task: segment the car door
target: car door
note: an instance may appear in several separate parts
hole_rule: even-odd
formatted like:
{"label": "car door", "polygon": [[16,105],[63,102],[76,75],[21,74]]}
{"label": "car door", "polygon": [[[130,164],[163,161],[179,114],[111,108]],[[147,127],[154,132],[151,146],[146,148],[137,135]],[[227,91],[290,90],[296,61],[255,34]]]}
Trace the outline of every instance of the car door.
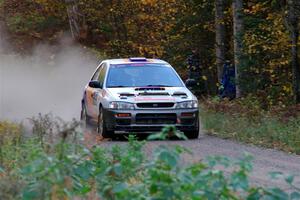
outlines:
{"label": "car door", "polygon": [[91,114],[89,115],[95,119],[97,119],[99,112],[99,104],[102,98],[102,89],[106,75],[107,67],[105,63],[100,67],[99,73],[95,74],[95,76],[93,80],[99,81],[101,88],[93,88],[89,87],[88,89],[87,96],[89,97],[88,104],[90,110],[88,112]]}
{"label": "car door", "polygon": [[99,105],[100,103],[103,99],[104,90],[103,89],[105,79],[107,70],[107,65],[105,62],[99,74],[98,79],[99,82],[101,86],[101,88],[94,91],[93,95],[95,102],[94,106],[94,110],[96,114],[97,118],[98,117],[99,111]]}
{"label": "car door", "polygon": [[[97,112],[95,112],[95,98],[94,93],[98,90],[95,88],[93,88],[88,85],[86,89],[85,96],[86,108],[88,116],[93,117],[91,118],[96,118],[97,116]],[[91,80],[91,81],[95,81],[98,80],[99,75],[101,71],[103,68],[104,64],[102,64],[96,71],[93,76]]]}

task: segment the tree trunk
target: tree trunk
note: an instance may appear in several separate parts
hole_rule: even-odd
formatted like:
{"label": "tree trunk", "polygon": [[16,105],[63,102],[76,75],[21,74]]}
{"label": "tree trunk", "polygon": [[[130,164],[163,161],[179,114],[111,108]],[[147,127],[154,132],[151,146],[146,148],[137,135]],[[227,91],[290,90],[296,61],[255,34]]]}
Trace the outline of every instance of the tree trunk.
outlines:
{"label": "tree trunk", "polygon": [[239,83],[240,73],[242,61],[243,49],[243,33],[244,29],[243,24],[243,0],[233,0],[233,24],[234,44],[234,60],[235,68],[236,88],[236,97],[238,98],[240,97],[242,92]]}
{"label": "tree trunk", "polygon": [[296,103],[300,103],[300,72],[298,58],[298,44],[299,30],[293,30],[292,35],[292,62],[293,80],[293,88],[295,97],[295,101]]}
{"label": "tree trunk", "polygon": [[298,48],[299,28],[299,13],[297,13],[297,9],[296,2],[295,0],[290,0],[288,1],[289,11],[289,22],[291,34],[291,39],[292,47],[291,51],[292,55],[292,62],[293,82],[293,89],[295,101],[296,103],[300,103],[300,71],[298,59]]}
{"label": "tree trunk", "polygon": [[215,19],[216,39],[216,61],[217,67],[218,79],[219,83],[221,82],[223,70],[223,66],[225,59],[225,26],[224,21],[225,23],[224,8],[224,0],[215,0]]}

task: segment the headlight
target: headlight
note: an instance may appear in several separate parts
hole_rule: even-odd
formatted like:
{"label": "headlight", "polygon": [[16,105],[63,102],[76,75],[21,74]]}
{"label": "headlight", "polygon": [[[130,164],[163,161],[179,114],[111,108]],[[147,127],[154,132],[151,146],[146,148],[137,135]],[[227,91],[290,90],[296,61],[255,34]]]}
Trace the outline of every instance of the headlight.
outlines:
{"label": "headlight", "polygon": [[177,102],[176,108],[179,109],[189,109],[198,108],[198,101],[192,100],[194,101],[186,101],[178,103]]}
{"label": "headlight", "polygon": [[133,110],[134,108],[134,104],[125,102],[110,102],[109,105],[109,109],[118,110]]}

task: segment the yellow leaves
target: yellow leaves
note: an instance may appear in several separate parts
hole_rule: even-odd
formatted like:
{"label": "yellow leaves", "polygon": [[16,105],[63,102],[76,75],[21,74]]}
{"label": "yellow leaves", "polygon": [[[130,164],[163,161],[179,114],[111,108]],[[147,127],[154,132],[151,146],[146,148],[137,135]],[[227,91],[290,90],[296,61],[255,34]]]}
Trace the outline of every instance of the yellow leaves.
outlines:
{"label": "yellow leaves", "polygon": [[257,3],[245,9],[244,10],[245,13],[248,14],[253,14],[253,15],[258,13],[261,12],[265,11],[266,10],[265,3]]}
{"label": "yellow leaves", "polygon": [[19,125],[7,122],[0,122],[0,136],[6,135],[7,134],[16,135],[20,134],[21,128]]}
{"label": "yellow leaves", "polygon": [[290,85],[283,85],[283,88],[282,88],[284,92],[292,94],[293,90],[292,91],[292,86]]}
{"label": "yellow leaves", "polygon": [[262,46],[262,47],[264,51],[268,50],[272,50],[272,47],[271,46],[263,45]]}
{"label": "yellow leaves", "polygon": [[[177,23],[178,12],[181,12],[185,4],[181,1],[173,0],[166,0],[162,1],[154,0],[141,0],[119,1],[106,1],[98,0],[102,3],[96,4],[87,0],[80,0],[80,2],[85,2],[81,9],[87,16],[86,19],[91,24],[89,28],[94,30],[107,28],[105,30],[96,34],[103,34],[108,41],[104,41],[108,46],[109,51],[108,54],[115,56],[119,56],[126,57],[139,54],[142,56],[157,57],[161,57],[165,51],[164,47],[166,42],[173,39],[177,33],[173,35],[169,34]],[[106,6],[107,10],[103,10]],[[178,33],[179,37],[182,33]]]}
{"label": "yellow leaves", "polygon": [[269,13],[266,19],[267,20],[273,20],[275,16],[273,13]]}
{"label": "yellow leaves", "polygon": [[143,5],[148,6],[146,5],[150,6],[153,6],[157,4],[157,0],[140,0]]}
{"label": "yellow leaves", "polygon": [[279,63],[282,65],[288,65],[290,61],[288,60],[284,60]]}
{"label": "yellow leaves", "polygon": [[[203,29],[205,29],[209,31],[214,32],[215,26],[215,24],[213,23],[207,23],[203,25]],[[197,26],[199,25],[194,25]]]}
{"label": "yellow leaves", "polygon": [[[149,46],[140,46],[138,47],[138,51],[141,56],[147,55],[149,57],[161,57],[163,55],[164,51],[164,49],[160,46],[151,46],[147,45]],[[134,48],[134,45],[133,46]]]}
{"label": "yellow leaves", "polygon": [[[284,14],[281,12],[277,12],[268,5],[259,3],[261,4],[255,4],[250,6],[247,11],[248,16],[252,20],[253,27],[246,30],[244,37],[244,50],[251,59],[251,67],[250,72],[253,74],[260,74],[262,82],[268,82],[263,89],[268,96],[267,102],[278,104],[280,97],[283,102],[292,95],[293,91],[290,83],[292,79],[290,67],[290,41],[289,34],[284,23]],[[265,16],[265,20],[262,20],[262,16]]]}

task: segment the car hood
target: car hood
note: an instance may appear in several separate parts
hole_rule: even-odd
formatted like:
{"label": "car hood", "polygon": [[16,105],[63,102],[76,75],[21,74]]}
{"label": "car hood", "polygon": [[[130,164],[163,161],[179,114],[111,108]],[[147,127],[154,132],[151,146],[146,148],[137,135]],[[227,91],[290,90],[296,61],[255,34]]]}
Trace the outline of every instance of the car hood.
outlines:
{"label": "car hood", "polygon": [[196,100],[196,97],[185,87],[175,87],[155,88],[148,87],[146,88],[107,88],[105,89],[109,98],[110,99],[114,101],[124,101],[133,103],[142,102],[178,102],[190,100]]}

